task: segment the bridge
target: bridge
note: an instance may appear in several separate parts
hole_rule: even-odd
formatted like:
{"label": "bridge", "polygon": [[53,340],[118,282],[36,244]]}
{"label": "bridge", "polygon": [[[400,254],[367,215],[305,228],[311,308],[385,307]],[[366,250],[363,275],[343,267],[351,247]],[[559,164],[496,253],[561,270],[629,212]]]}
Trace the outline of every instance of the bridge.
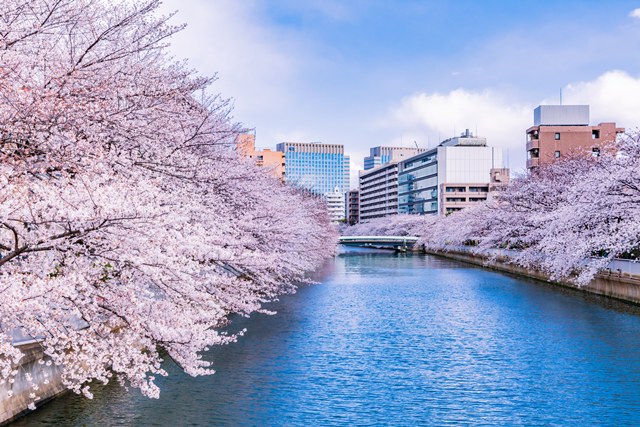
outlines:
{"label": "bridge", "polygon": [[347,246],[353,246],[377,248],[394,249],[400,251],[405,251],[409,248],[413,247],[417,241],[419,237],[411,236],[341,236],[339,239],[339,244]]}

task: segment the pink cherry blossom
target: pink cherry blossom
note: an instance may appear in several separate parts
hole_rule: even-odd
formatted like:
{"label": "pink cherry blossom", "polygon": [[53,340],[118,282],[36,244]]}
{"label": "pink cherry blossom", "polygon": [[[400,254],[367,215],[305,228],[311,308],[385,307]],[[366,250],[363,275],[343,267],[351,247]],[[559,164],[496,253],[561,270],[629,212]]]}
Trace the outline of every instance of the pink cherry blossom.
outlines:
{"label": "pink cherry blossom", "polygon": [[297,284],[334,252],[336,235],[322,202],[281,184],[235,152],[234,142],[242,127],[231,120],[231,101],[211,93],[215,78],[202,77],[169,56],[165,47],[169,37],[181,28],[169,25],[166,17],[157,15],[158,0],[112,2],[91,0],[0,0],[0,94],[0,133],[0,379],[13,379],[22,353],[11,345],[10,331],[17,329],[39,340],[48,360],[62,369],[62,381],[71,389],[90,397],[89,381],[107,382],[113,377],[151,397],[159,396],[154,377],[167,374],[162,367],[163,358],[169,358],[191,376],[213,373],[199,353],[210,346],[231,343],[240,335],[221,332],[233,313],[248,317],[281,294],[294,291]]}

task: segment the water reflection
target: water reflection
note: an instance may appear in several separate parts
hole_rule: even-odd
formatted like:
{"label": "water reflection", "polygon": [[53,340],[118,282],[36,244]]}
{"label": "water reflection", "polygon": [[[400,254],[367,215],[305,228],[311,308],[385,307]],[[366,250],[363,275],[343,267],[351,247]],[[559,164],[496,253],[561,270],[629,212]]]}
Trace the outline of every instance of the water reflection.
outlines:
{"label": "water reflection", "polygon": [[271,306],[279,313],[274,316],[256,315],[249,319],[235,319],[233,328],[248,328],[246,336],[233,345],[213,349],[206,357],[215,363],[216,375],[192,379],[168,365],[171,376],[161,379],[162,395],[159,400],[147,400],[134,391],[111,385],[97,390],[93,402],[69,394],[56,400],[15,424],[68,426],[91,425],[179,426],[242,425],[410,425],[640,425],[640,348],[635,344],[640,321],[637,308],[433,257],[377,252],[349,251],[333,260],[316,277],[320,284],[305,287]]}

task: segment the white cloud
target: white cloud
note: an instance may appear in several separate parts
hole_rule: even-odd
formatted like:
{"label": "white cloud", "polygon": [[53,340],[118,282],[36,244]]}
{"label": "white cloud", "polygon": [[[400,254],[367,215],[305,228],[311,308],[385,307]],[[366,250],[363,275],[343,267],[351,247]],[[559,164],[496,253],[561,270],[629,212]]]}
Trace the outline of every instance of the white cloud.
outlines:
{"label": "white cloud", "polygon": [[[442,140],[460,133],[468,128],[474,133],[487,138],[489,144],[505,150],[505,157],[509,157],[509,165],[520,169],[524,164],[524,136],[526,128],[530,126],[533,114],[531,105],[512,104],[500,97],[496,92],[487,90],[480,92],[458,89],[445,94],[436,93],[432,94],[421,93],[403,99],[399,106],[392,111],[393,121],[402,128],[404,134],[438,134]],[[435,146],[437,142],[430,142],[431,146]]]}
{"label": "white cloud", "polygon": [[[294,99],[289,85],[305,63],[304,49],[298,45],[297,39],[291,35],[281,33],[264,23],[258,3],[251,0],[243,1],[221,0],[213,4],[207,0],[193,0],[188,2],[177,0],[164,0],[162,8],[164,14],[178,9],[178,14],[173,19],[174,23],[188,22],[187,28],[172,38],[172,50],[178,58],[189,58],[189,63],[204,74],[211,75],[217,72],[219,79],[214,88],[226,97],[233,97],[236,101],[236,113],[242,116],[251,116],[262,111],[272,111],[290,106]],[[255,123],[246,123],[253,127]]]}
{"label": "white cloud", "polygon": [[616,121],[618,125],[631,128],[640,126],[640,77],[634,77],[623,71],[616,70],[607,72],[592,81],[574,83],[569,85],[564,89],[563,96],[565,103],[578,104],[591,104],[591,123],[608,122]]}
{"label": "white cloud", "polygon": [[632,10],[629,15],[630,17],[640,19],[640,8],[635,8],[637,9]]}
{"label": "white cloud", "polygon": [[[495,90],[475,91],[458,89],[447,93],[417,94],[405,98],[391,111],[387,126],[394,127],[403,135],[421,135],[438,133],[441,139],[445,139],[467,128],[473,131],[477,128],[478,135],[486,137],[489,145],[503,148],[505,155],[509,157],[509,166],[517,171],[524,168],[525,154],[525,130],[533,124],[533,109],[539,104],[554,104],[558,102],[557,98],[551,98],[538,102],[527,104],[511,101]],[[620,126],[630,128],[640,126],[640,77],[634,77],[622,71],[609,71],[590,81],[569,84],[563,90],[563,100],[565,104],[590,104],[591,124],[614,121]]]}

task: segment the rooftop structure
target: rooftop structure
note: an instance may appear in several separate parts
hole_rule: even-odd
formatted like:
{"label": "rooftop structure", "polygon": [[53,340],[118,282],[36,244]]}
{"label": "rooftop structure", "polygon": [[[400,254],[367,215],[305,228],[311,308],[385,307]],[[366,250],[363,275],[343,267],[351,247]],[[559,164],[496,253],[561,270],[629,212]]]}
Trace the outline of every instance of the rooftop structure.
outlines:
{"label": "rooftop structure", "polygon": [[364,158],[364,170],[368,170],[381,165],[393,161],[397,161],[414,156],[427,150],[423,148],[419,148],[383,146],[378,146],[370,148],[370,155]]}
{"label": "rooftop structure", "polygon": [[554,126],[566,126],[570,125],[575,126],[585,126],[589,125],[589,119],[590,115],[589,110],[589,105],[541,105],[534,109],[534,126]]}

